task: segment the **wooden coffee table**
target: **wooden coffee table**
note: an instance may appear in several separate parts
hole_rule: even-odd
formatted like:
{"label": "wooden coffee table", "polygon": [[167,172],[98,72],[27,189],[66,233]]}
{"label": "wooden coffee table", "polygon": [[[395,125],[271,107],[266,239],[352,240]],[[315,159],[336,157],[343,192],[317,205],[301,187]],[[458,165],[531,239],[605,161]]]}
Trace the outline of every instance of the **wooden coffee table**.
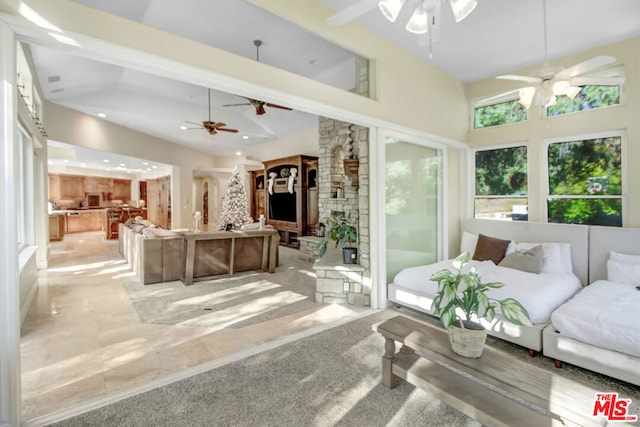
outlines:
{"label": "wooden coffee table", "polygon": [[[486,425],[495,426],[549,426],[554,425],[591,426],[603,426],[604,416],[593,417],[595,394],[611,390],[596,390],[556,374],[515,359],[506,353],[486,345],[481,357],[476,359],[459,356],[451,351],[448,336],[445,330],[404,316],[396,316],[372,327],[385,337],[385,353],[382,358],[382,381],[385,386],[395,388],[401,379],[427,391],[444,402]],[[400,351],[396,352],[396,343],[402,344]]]}

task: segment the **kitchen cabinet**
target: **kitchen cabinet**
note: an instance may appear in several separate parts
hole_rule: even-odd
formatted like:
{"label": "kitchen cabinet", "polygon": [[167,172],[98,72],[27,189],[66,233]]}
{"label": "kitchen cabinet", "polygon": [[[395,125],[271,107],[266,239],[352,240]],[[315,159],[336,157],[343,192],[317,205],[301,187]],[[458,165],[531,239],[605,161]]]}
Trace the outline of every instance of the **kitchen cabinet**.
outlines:
{"label": "kitchen cabinet", "polygon": [[104,215],[104,210],[89,210],[81,212],[81,217],[82,231],[103,231]]}
{"label": "kitchen cabinet", "polygon": [[71,212],[66,214],[66,233],[78,232],[82,231],[82,224],[81,215],[79,211],[77,212]]}
{"label": "kitchen cabinet", "polygon": [[126,203],[131,199],[131,180],[113,179],[113,200],[121,200]]}
{"label": "kitchen cabinet", "polygon": [[91,210],[71,211],[66,214],[66,232],[68,233],[92,231],[104,231],[105,209],[93,209]]}
{"label": "kitchen cabinet", "polygon": [[84,176],[66,175],[60,175],[60,199],[84,199],[85,195],[84,184]]}
{"label": "kitchen cabinet", "polygon": [[56,201],[60,199],[60,175],[54,175],[50,174],[48,178],[48,194],[49,192],[48,201]]}
{"label": "kitchen cabinet", "polygon": [[65,230],[65,214],[49,214],[49,241],[59,241],[63,239]]}

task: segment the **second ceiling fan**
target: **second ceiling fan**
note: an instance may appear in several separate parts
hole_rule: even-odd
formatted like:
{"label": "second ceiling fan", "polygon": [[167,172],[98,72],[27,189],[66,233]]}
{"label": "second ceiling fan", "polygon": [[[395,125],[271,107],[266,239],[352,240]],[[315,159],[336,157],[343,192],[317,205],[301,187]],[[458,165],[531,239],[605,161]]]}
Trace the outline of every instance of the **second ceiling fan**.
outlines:
{"label": "second ceiling fan", "polygon": [[[249,102],[242,103],[230,104],[222,105],[225,107],[239,106],[243,106],[250,105],[254,107],[257,115],[262,115],[266,113],[265,107],[276,108],[286,110],[292,110],[291,108],[267,102],[252,98],[244,97]],[[262,40],[254,40],[253,43],[256,47],[256,59],[259,63],[259,49],[262,44]]]}

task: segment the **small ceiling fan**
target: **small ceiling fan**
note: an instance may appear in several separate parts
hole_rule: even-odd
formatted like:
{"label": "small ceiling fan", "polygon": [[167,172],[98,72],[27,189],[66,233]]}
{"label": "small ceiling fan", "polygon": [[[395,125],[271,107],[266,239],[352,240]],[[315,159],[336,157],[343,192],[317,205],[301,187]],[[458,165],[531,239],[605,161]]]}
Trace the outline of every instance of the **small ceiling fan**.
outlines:
{"label": "small ceiling fan", "polygon": [[482,101],[484,102],[494,99],[503,98],[513,93],[518,93],[520,104],[528,109],[533,105],[548,107],[555,105],[557,101],[557,96],[565,95],[573,100],[580,92],[582,86],[590,85],[607,86],[614,86],[623,84],[625,80],[620,74],[620,68],[600,70],[605,66],[615,62],[616,58],[604,55],[597,56],[574,65],[570,67],[558,70],[550,67],[547,61],[547,33],[546,0],[543,0],[544,47],[544,53],[545,65],[540,73],[531,76],[515,75],[498,75],[496,79],[520,81],[525,82],[531,85],[514,91],[509,91]]}
{"label": "small ceiling fan", "polygon": [[[251,98],[243,97],[249,101],[245,103],[227,104],[222,106],[224,107],[243,106],[250,105],[254,107],[256,111],[256,115],[262,115],[266,113],[265,107],[276,108],[286,110],[292,110],[291,108]],[[259,49],[262,44],[262,40],[254,40],[253,42],[256,47],[256,58],[259,63]]]}
{"label": "small ceiling fan", "polygon": [[236,129],[226,128],[226,124],[221,122],[215,122],[211,120],[211,89],[208,89],[208,111],[209,113],[207,121],[203,121],[201,125],[197,123],[189,121],[186,122],[198,126],[195,128],[186,128],[189,129],[203,129],[208,130],[209,134],[214,135],[221,131],[235,133],[239,132]]}

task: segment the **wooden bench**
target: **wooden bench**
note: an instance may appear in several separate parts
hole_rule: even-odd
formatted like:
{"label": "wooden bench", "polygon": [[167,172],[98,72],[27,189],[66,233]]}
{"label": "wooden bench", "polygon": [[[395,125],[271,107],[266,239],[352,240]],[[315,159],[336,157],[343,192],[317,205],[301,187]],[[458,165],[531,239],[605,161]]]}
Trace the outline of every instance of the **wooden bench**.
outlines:
{"label": "wooden bench", "polygon": [[[603,425],[604,416],[593,417],[595,393],[609,391],[593,389],[561,376],[518,360],[506,353],[486,345],[480,358],[465,358],[452,352],[446,330],[402,316],[397,316],[372,327],[385,337],[385,352],[382,358],[382,382],[386,387],[395,388],[402,379],[430,393],[444,402],[486,425],[493,426],[550,426],[554,425],[597,426]],[[396,353],[396,342],[401,344],[400,350]]]}

